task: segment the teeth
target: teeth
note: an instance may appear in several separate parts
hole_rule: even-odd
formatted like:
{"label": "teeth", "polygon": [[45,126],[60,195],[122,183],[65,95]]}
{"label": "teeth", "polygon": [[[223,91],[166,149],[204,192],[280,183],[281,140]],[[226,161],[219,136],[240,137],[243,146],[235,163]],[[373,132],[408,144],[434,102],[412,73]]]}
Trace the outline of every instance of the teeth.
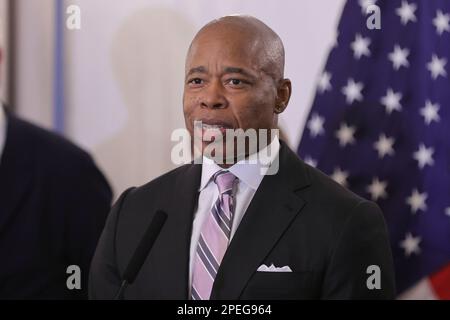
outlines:
{"label": "teeth", "polygon": [[206,130],[215,129],[221,129],[224,127],[220,125],[214,125],[202,124],[202,128]]}

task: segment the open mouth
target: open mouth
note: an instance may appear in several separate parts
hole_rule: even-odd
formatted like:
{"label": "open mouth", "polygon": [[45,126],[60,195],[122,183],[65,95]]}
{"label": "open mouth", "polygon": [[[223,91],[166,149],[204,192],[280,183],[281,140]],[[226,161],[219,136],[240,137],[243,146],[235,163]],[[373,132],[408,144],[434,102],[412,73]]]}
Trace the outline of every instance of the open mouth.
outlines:
{"label": "open mouth", "polygon": [[203,137],[210,141],[208,138],[211,137],[211,138],[215,138],[219,136],[225,137],[226,133],[226,130],[233,130],[234,128],[230,125],[229,124],[218,121],[208,121],[206,122],[201,120],[197,120],[193,123],[196,129],[200,129],[201,127]]}

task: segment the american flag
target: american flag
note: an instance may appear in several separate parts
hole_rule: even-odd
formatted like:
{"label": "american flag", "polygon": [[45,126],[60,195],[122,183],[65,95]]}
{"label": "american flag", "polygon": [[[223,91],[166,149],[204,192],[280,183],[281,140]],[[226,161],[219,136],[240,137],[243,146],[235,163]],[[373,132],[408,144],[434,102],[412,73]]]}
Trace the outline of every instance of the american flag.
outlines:
{"label": "american flag", "polygon": [[[439,298],[450,299],[450,54],[450,0],[377,0],[350,0],[345,5],[338,28],[336,43],[330,52],[326,65],[318,80],[317,93],[304,130],[298,153],[306,162],[318,168],[349,189],[362,196],[377,202],[383,211],[388,225],[396,272],[397,289],[401,298]],[[369,4],[377,4],[381,13],[381,29],[369,29],[366,23],[371,14],[367,14],[366,9]]]}

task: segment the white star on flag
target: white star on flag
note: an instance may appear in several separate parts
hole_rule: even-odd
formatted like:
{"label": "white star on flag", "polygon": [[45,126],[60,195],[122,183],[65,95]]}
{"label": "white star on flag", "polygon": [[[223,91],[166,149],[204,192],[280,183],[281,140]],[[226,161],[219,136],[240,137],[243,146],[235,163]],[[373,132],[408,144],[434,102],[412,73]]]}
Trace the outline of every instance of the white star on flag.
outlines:
{"label": "white star on flag", "polygon": [[447,73],[445,69],[445,65],[447,64],[447,60],[444,58],[440,58],[435,54],[432,55],[432,60],[427,64],[427,68],[431,73],[432,77],[435,81],[439,76],[446,77]]}
{"label": "white star on flag", "polygon": [[422,169],[427,165],[432,166],[434,163],[433,155],[434,151],[433,147],[427,148],[423,143],[419,145],[419,150],[414,153],[413,157],[418,163],[419,168]]}
{"label": "white star on flag", "polygon": [[450,207],[447,207],[445,210],[445,214],[450,217]]}
{"label": "white star on flag", "polygon": [[363,15],[366,15],[367,11],[367,8],[372,5],[376,4],[377,0],[359,0],[358,2],[361,7]]}
{"label": "white star on flag", "polygon": [[436,32],[441,36],[444,31],[449,32],[450,32],[450,14],[444,14],[441,10],[437,10],[436,16],[433,20],[433,23],[436,28]]}
{"label": "white star on flag", "polygon": [[362,101],[363,99],[362,91],[364,87],[363,83],[359,82],[356,83],[351,77],[348,81],[346,86],[342,88],[342,93],[346,96],[346,100],[347,104],[352,104],[355,100],[358,101]]}
{"label": "white star on flag", "polygon": [[354,57],[355,59],[359,59],[363,56],[370,56],[371,52],[370,54],[369,46],[371,42],[370,38],[365,38],[363,37],[358,33],[355,38],[354,42],[351,43],[351,47],[354,52]]}
{"label": "white star on flag", "polygon": [[346,123],[342,123],[339,130],[337,131],[336,132],[336,137],[338,138],[340,146],[344,147],[349,144],[353,144],[355,141],[354,135],[356,131],[356,127],[352,126],[348,126]]}
{"label": "white star on flag", "polygon": [[306,156],[304,160],[304,162],[313,167],[317,167],[317,160],[314,159],[310,156]]}
{"label": "white star on flag", "polygon": [[428,125],[433,121],[438,122],[440,121],[440,117],[438,113],[438,112],[440,108],[439,104],[434,104],[429,100],[427,100],[424,108],[420,109],[420,113],[424,118],[425,123]]}
{"label": "white star on flag", "polygon": [[321,135],[325,133],[324,128],[323,126],[325,121],[324,118],[315,113],[316,114],[313,114],[311,119],[308,123],[308,127],[310,131],[311,136],[314,137]]}
{"label": "white star on flag", "polygon": [[318,90],[321,94],[327,91],[330,91],[332,88],[330,81],[332,76],[330,73],[325,71],[326,72],[323,72],[319,79],[318,84]]}
{"label": "white star on flag", "polygon": [[415,237],[410,233],[407,233],[405,239],[400,242],[400,247],[404,249],[405,252],[405,256],[409,257],[413,253],[418,254],[420,253],[420,249],[419,244],[421,242],[421,238],[419,236]]}
{"label": "white star on flag", "polygon": [[349,174],[347,171],[344,171],[339,168],[335,168],[335,169],[331,177],[334,181],[345,187],[347,187],[348,184],[347,181]]}
{"label": "white star on flag", "polygon": [[395,144],[395,139],[391,137],[387,137],[385,134],[381,134],[377,142],[374,143],[374,148],[378,151],[378,155],[381,159],[388,155],[392,156],[395,152],[393,148],[394,142]]}
{"label": "white star on flag", "polygon": [[409,21],[414,22],[418,21],[415,15],[415,12],[417,8],[416,4],[412,3],[410,4],[406,1],[402,1],[402,3],[401,7],[396,9],[396,13],[401,17],[401,21],[403,25],[406,25]]}
{"label": "white star on flag", "polygon": [[428,198],[428,194],[424,192],[425,193],[419,193],[417,189],[414,189],[412,195],[406,199],[406,203],[411,207],[412,214],[416,214],[418,210],[422,210],[423,211],[427,210],[426,199]]}
{"label": "white star on flag", "polygon": [[385,106],[387,114],[391,114],[394,110],[398,111],[402,111],[402,105],[401,107],[400,101],[402,98],[402,94],[398,92],[399,93],[395,93],[390,87],[387,91],[387,92],[386,96],[382,97],[381,100],[381,104]]}
{"label": "white star on flag", "polygon": [[407,48],[402,49],[397,43],[394,47],[394,51],[389,54],[389,59],[393,64],[393,68],[398,71],[400,67],[405,67],[405,68],[409,67],[408,57],[410,52]]}
{"label": "white star on flag", "polygon": [[377,201],[380,197],[383,199],[387,197],[387,194],[386,190],[388,183],[385,181],[381,181],[376,177],[375,177],[372,182],[367,188],[367,192],[371,194],[371,197],[373,201]]}

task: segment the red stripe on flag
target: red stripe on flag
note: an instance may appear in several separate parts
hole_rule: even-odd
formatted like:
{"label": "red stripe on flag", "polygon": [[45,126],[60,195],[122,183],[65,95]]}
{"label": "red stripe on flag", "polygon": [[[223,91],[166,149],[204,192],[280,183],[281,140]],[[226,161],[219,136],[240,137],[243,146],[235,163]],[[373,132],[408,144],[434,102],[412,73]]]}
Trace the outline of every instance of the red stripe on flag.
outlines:
{"label": "red stripe on flag", "polygon": [[444,268],[434,274],[430,277],[430,281],[434,291],[439,298],[439,299],[446,300],[450,300],[450,264]]}

